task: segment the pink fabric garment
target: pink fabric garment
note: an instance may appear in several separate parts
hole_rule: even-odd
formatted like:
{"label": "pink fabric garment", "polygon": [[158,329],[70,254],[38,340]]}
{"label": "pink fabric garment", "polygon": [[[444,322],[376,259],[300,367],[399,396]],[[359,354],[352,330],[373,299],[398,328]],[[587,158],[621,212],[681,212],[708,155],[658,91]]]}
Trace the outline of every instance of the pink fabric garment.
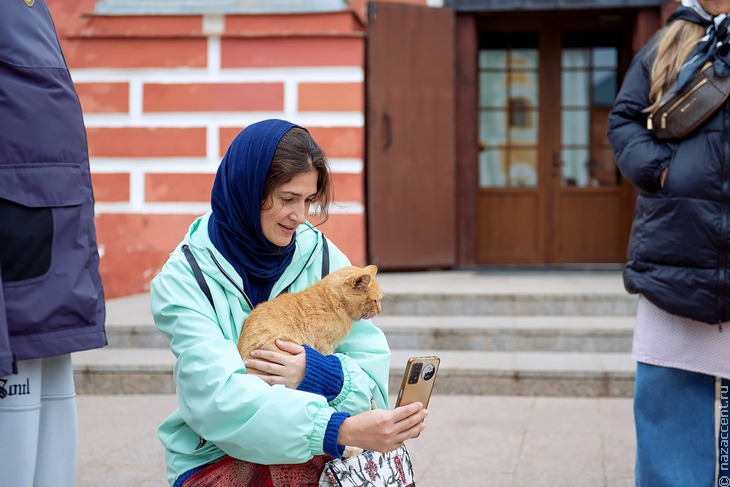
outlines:
{"label": "pink fabric garment", "polygon": [[260,465],[232,458],[228,456],[194,475],[184,482],[182,487],[317,487],[319,479],[326,462],[333,458],[327,455],[320,455],[303,464],[279,465]]}
{"label": "pink fabric garment", "polygon": [[722,332],[717,325],[710,325],[672,314],[661,309],[640,295],[632,350],[632,358],[640,362],[659,366],[675,368],[717,377],[730,378],[730,322],[722,324]]}

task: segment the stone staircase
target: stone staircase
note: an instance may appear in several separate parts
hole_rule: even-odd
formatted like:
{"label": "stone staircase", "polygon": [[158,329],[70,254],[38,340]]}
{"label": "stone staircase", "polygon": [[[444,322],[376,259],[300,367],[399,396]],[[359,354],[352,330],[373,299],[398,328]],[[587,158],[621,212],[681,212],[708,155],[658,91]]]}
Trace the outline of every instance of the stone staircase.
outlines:
{"label": "stone staircase", "polygon": [[[387,335],[392,351],[390,388],[397,389],[408,356],[437,355],[442,359],[434,394],[540,395],[547,396],[627,397],[633,394],[634,363],[629,355],[637,297],[625,294],[618,271],[521,273],[452,271],[416,273],[384,273],[377,275],[385,293],[383,312],[375,321]],[[84,394],[121,394],[174,393],[172,374],[174,360],[165,338],[154,328],[149,311],[149,296],[144,294],[109,301],[107,325],[110,346],[103,349],[77,353],[74,357],[77,392]]]}

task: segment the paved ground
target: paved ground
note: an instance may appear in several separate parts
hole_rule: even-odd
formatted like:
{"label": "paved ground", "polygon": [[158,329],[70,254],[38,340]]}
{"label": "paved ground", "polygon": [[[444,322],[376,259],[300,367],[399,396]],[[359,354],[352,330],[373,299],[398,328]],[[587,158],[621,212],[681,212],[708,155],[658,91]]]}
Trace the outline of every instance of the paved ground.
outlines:
{"label": "paved ground", "polygon": [[[420,437],[408,443],[413,458],[418,487],[441,487],[445,485],[504,487],[569,487],[581,485],[616,487],[632,487],[634,446],[631,399],[479,396],[437,396],[432,397],[426,429]],[[157,424],[174,408],[175,397],[170,395],[99,396],[83,395],[78,397],[80,442],[77,487],[96,487],[108,484],[141,487],[165,487],[163,450],[156,437]]]}
{"label": "paved ground", "polygon": [[[418,487],[466,486],[513,487],[565,487],[582,486],[627,487],[633,485],[633,458],[635,450],[631,398],[599,398],[436,395],[432,398],[426,432],[408,444],[413,457]],[[174,395],[122,395],[112,396],[80,395],[78,399],[80,442],[77,487],[112,485],[143,487],[165,487],[163,450],[156,437],[157,426],[175,407]],[[377,276],[386,293],[437,291],[445,293],[523,294],[528,297],[572,293],[583,297],[595,294],[625,296],[619,272],[450,272],[424,273],[384,273]],[[132,324],[149,322],[149,307],[134,305],[135,297],[109,301],[109,325],[116,321]]]}

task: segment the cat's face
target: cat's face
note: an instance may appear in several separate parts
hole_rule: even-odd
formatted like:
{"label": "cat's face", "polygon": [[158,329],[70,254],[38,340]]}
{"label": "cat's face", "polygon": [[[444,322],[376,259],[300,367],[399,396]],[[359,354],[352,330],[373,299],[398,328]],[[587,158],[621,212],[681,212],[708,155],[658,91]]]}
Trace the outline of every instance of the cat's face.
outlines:
{"label": "cat's face", "polygon": [[362,269],[358,269],[354,276],[350,279],[353,291],[357,294],[357,299],[361,307],[361,319],[371,319],[382,311],[381,303],[383,295],[382,290],[380,286],[374,277],[377,272],[377,266],[371,265]]}

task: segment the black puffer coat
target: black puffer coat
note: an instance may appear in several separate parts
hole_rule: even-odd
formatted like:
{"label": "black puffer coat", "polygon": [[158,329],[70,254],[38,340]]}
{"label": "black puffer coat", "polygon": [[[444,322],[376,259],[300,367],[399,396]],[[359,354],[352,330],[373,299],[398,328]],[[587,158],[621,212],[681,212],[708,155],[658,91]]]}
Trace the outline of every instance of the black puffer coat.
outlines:
{"label": "black puffer coat", "polygon": [[[642,191],[637,199],[623,281],[629,292],[642,294],[659,307],[671,313],[711,324],[718,324],[730,320],[730,109],[727,103],[699,128],[681,141],[658,141],[646,127],[646,114],[641,111],[650,104],[648,99],[651,65],[654,53],[651,41],[633,60],[609,118],[608,136],[621,173]],[[660,187],[660,172],[668,167],[664,188]]]}

